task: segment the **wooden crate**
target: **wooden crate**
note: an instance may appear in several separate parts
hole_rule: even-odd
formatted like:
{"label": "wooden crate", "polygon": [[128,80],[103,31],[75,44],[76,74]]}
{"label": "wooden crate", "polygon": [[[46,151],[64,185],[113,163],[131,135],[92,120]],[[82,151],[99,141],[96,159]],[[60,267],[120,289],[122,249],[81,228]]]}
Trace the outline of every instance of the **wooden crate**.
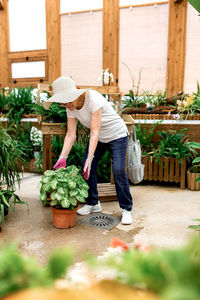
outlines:
{"label": "wooden crate", "polygon": [[154,181],[167,182],[174,182],[179,183],[180,181],[180,188],[185,189],[186,171],[186,159],[182,159],[182,163],[179,163],[177,159],[175,158],[170,158],[166,157],[160,158],[161,164],[158,163],[155,158],[153,158],[149,156],[143,156],[142,158],[142,162],[145,166],[144,171],[144,180]]}
{"label": "wooden crate", "polygon": [[99,183],[98,186],[98,197],[99,201],[103,202],[106,201],[115,201],[117,200],[117,196],[116,192],[115,185],[110,183]]}
{"label": "wooden crate", "polygon": [[187,185],[188,189],[192,190],[193,191],[200,191],[200,182],[196,182],[197,178],[200,177],[200,173],[191,173],[188,169],[187,174]]}

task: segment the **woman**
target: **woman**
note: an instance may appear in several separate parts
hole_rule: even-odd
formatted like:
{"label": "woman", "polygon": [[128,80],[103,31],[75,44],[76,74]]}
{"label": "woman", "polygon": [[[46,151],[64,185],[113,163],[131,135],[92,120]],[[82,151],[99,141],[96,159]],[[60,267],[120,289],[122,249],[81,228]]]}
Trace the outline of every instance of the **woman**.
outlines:
{"label": "woman", "polygon": [[126,160],[126,154],[128,138],[127,128],[124,122],[107,101],[101,94],[94,90],[82,89],[77,89],[74,82],[70,77],[62,76],[55,80],[52,85],[53,89],[53,96],[47,100],[44,104],[46,108],[53,102],[62,103],[66,108],[68,119],[67,133],[64,142],[63,148],[58,160],[54,167],[56,170],[62,167],[66,167],[66,161],[70,151],[76,139],[76,129],[78,119],[85,127],[90,128],[90,139],[85,151],[83,166],[83,176],[89,186],[89,196],[86,204],[76,212],[81,215],[86,215],[92,212],[100,212],[102,209],[98,197],[96,171],[100,159],[107,149],[111,149],[112,163],[112,167],[117,195],[122,214],[121,224],[132,224],[132,198],[130,192],[128,180],[125,170]]}

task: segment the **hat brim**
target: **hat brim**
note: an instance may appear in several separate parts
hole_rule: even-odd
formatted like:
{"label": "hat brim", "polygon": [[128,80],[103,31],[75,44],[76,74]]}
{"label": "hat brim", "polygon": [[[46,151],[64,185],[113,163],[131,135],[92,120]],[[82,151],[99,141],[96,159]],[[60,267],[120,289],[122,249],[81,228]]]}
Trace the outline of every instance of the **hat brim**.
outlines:
{"label": "hat brim", "polygon": [[60,103],[68,103],[73,101],[79,97],[82,94],[86,91],[88,90],[86,89],[77,89],[69,93],[57,93],[44,102],[43,101],[43,105],[47,110],[50,107],[53,102]]}

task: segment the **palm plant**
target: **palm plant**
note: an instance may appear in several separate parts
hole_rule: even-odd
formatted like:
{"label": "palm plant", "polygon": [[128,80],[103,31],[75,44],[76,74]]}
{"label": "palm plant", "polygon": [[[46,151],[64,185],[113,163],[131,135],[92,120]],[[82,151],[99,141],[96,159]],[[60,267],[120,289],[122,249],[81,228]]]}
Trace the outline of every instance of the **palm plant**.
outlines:
{"label": "palm plant", "polygon": [[52,105],[48,108],[50,109],[45,109],[43,105],[41,104],[32,104],[32,112],[42,116],[43,117],[43,121],[49,122],[60,123],[66,123],[67,121],[66,109],[63,107],[58,103],[52,103]]}
{"label": "palm plant", "polygon": [[32,93],[33,87],[30,87],[22,88],[19,87],[11,90],[9,90],[8,97],[7,95],[9,110],[8,115],[8,119],[11,120],[15,120],[16,123],[20,122],[21,119],[24,114],[28,114],[31,112],[32,102]]}
{"label": "palm plant", "polygon": [[186,158],[189,163],[191,159],[191,158],[195,156],[197,152],[196,151],[191,145],[187,138],[187,137],[183,132],[187,130],[188,129],[182,129],[178,131],[173,130],[169,130],[167,131],[163,130],[157,133],[162,137],[160,138],[162,138],[157,148],[158,149],[153,148],[153,154],[158,162],[160,161],[160,157],[172,157],[177,158],[180,163],[181,163],[182,159]]}
{"label": "palm plant", "polygon": [[7,129],[3,128],[1,123],[0,126],[0,141],[1,139],[0,147],[0,209],[2,226],[4,223],[4,217],[7,213],[10,206],[13,210],[14,208],[10,203],[12,198],[14,204],[19,203],[26,203],[21,201],[15,193],[14,189],[15,185],[16,180],[19,186],[20,183],[20,177],[18,169],[18,161],[23,161],[22,154],[23,156],[23,149],[21,143],[17,139],[13,138],[9,135],[9,131],[14,131],[13,126],[11,126]]}
{"label": "palm plant", "polygon": [[9,132],[13,131],[13,133],[15,129],[11,124],[9,128],[6,128],[8,129],[3,128],[2,124],[0,124],[0,141],[1,139],[0,148],[0,171],[1,181],[4,181],[9,190],[13,188],[15,184],[16,179],[19,185],[20,179],[20,178],[18,170],[18,161],[20,161],[24,162],[23,155],[23,149],[21,144],[18,140],[13,137],[13,139],[9,134]]}

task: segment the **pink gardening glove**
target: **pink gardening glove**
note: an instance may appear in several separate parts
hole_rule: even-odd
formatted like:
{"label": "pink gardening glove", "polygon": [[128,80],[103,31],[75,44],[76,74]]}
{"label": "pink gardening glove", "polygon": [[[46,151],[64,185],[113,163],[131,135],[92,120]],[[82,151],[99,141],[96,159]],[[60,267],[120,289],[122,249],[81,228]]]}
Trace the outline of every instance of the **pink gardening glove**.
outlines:
{"label": "pink gardening glove", "polygon": [[53,169],[59,170],[57,169],[64,167],[62,168],[66,168],[66,161],[67,159],[63,157],[59,158],[55,165],[53,167]]}
{"label": "pink gardening glove", "polygon": [[90,174],[91,166],[94,156],[89,154],[88,154],[87,158],[85,162],[84,169],[83,167],[83,172],[82,174],[84,179],[87,180],[89,179]]}

